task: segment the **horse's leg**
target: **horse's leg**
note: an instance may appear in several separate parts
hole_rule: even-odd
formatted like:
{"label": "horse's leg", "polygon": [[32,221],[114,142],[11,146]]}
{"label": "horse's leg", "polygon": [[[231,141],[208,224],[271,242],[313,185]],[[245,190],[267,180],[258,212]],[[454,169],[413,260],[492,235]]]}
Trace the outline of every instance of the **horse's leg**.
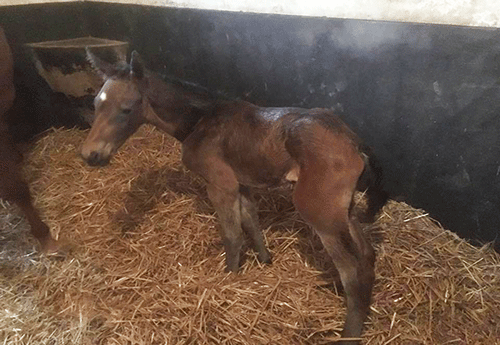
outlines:
{"label": "horse's leg", "polygon": [[250,191],[247,187],[240,186],[240,194],[241,220],[242,228],[250,237],[253,243],[254,248],[258,254],[258,260],[263,263],[271,264],[272,262],[271,255],[266,247],[263,234],[259,227],[257,208]]}
{"label": "horse's leg", "polygon": [[211,142],[212,138],[205,137],[205,133],[201,132],[199,133],[195,132],[183,142],[182,157],[182,161],[187,168],[198,174],[205,179],[208,196],[212,203],[218,216],[220,225],[220,231],[225,250],[227,271],[238,272],[240,261],[240,253],[244,240],[241,219],[241,201],[239,189],[240,187],[235,173],[232,169],[219,154],[219,144],[217,140]]}
{"label": "horse's leg", "polygon": [[59,243],[52,236],[48,227],[41,219],[38,212],[34,207],[32,203],[29,193],[21,198],[16,200],[17,205],[18,205],[25,215],[29,223],[31,228],[31,232],[36,239],[40,242],[41,246],[42,252],[49,253],[56,253],[60,248]]}
{"label": "horse's leg", "polygon": [[[345,294],[347,309],[347,314],[342,334],[342,338],[357,338],[361,336],[364,322],[369,312],[370,301],[374,278],[374,255],[372,247],[364,238],[359,228],[349,217],[349,208],[356,184],[357,175],[347,176],[339,171],[334,177],[326,173],[329,169],[310,167],[302,168],[294,193],[294,203],[297,209],[304,219],[312,225],[332,259],[339,272]],[[358,341],[341,341],[337,344],[358,344]]]}
{"label": "horse's leg", "polygon": [[238,272],[240,261],[240,254],[243,242],[243,233],[241,225],[240,206],[240,199],[237,182],[235,188],[230,188],[229,184],[222,188],[218,185],[210,182],[207,186],[208,195],[218,215],[220,223],[222,237],[225,250],[227,271]]}
{"label": "horse's leg", "polygon": [[41,219],[37,211],[32,204],[31,195],[27,184],[12,167],[8,167],[8,172],[5,176],[1,176],[2,180],[3,178],[1,192],[2,197],[9,201],[14,203],[19,207],[26,217],[30,225],[32,235],[40,242],[42,251],[50,253],[56,252],[59,248],[58,242],[51,236],[49,228]]}

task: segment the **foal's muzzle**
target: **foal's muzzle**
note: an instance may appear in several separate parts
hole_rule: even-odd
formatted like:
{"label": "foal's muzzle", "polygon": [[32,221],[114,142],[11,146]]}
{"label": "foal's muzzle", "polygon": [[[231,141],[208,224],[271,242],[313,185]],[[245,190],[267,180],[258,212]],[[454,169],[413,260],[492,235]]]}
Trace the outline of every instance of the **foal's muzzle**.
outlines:
{"label": "foal's muzzle", "polygon": [[109,164],[110,160],[110,156],[108,155],[105,156],[97,151],[91,151],[86,157],[86,155],[82,153],[82,158],[86,161],[88,165],[93,166],[105,166]]}

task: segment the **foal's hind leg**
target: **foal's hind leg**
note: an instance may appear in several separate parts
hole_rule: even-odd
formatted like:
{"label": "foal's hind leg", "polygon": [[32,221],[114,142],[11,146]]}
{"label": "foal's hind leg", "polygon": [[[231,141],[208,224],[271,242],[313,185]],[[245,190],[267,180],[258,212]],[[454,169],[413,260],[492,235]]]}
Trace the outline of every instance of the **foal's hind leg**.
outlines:
{"label": "foal's hind leg", "polygon": [[264,237],[262,232],[259,227],[257,208],[250,192],[247,187],[240,186],[240,191],[241,223],[244,231],[248,234],[252,241],[254,248],[258,254],[258,260],[263,263],[271,264],[272,261],[271,256],[265,244]]}
{"label": "foal's hind leg", "polygon": [[[342,338],[357,338],[361,336],[364,322],[369,312],[370,301],[374,278],[374,256],[372,248],[356,225],[349,217],[349,207],[355,187],[356,175],[348,176],[342,176],[342,180],[325,173],[326,169],[317,169],[312,168],[302,169],[294,194],[294,203],[297,209],[304,219],[309,222],[317,233],[339,272],[345,294],[347,309],[347,314],[342,334]],[[357,344],[357,341],[341,341],[337,344]]]}

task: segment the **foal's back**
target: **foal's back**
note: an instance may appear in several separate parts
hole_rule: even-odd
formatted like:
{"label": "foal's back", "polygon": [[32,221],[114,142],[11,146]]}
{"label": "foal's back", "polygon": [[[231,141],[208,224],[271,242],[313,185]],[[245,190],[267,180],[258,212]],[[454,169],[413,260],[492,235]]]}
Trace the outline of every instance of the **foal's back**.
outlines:
{"label": "foal's back", "polygon": [[239,182],[244,185],[257,187],[278,185],[283,179],[294,181],[301,161],[303,162],[308,147],[315,147],[315,151],[325,151],[326,156],[331,155],[333,146],[346,145],[352,147],[352,151],[358,151],[359,141],[354,133],[331,110],[318,108],[314,109],[306,109],[290,107],[284,108],[269,108],[259,107],[245,101],[221,101],[214,107],[213,116],[203,118],[192,133],[184,143],[191,149],[196,146],[210,147],[212,151],[218,151],[237,174]]}

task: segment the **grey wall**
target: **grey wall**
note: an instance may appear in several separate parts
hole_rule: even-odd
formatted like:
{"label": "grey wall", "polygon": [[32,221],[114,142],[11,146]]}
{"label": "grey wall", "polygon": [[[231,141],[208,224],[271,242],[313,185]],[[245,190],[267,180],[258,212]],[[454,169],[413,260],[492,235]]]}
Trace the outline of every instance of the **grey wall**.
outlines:
{"label": "grey wall", "polygon": [[[71,34],[85,34],[130,42],[132,47],[140,52],[151,69],[185,79],[261,105],[274,106],[333,107],[343,109],[346,122],[372,147],[382,163],[386,174],[386,188],[393,197],[403,199],[417,207],[423,207],[447,227],[464,236],[492,241],[498,234],[500,199],[500,124],[500,37],[498,29],[483,29],[449,26],[256,14],[166,8],[85,2],[87,3],[52,5],[50,16],[55,17],[50,40]],[[8,34],[22,38],[15,27],[11,24],[6,30]],[[31,22],[32,28],[41,27],[45,24],[38,19]],[[0,8],[0,24],[5,18],[5,13]],[[63,12],[69,19],[59,19]]]}

